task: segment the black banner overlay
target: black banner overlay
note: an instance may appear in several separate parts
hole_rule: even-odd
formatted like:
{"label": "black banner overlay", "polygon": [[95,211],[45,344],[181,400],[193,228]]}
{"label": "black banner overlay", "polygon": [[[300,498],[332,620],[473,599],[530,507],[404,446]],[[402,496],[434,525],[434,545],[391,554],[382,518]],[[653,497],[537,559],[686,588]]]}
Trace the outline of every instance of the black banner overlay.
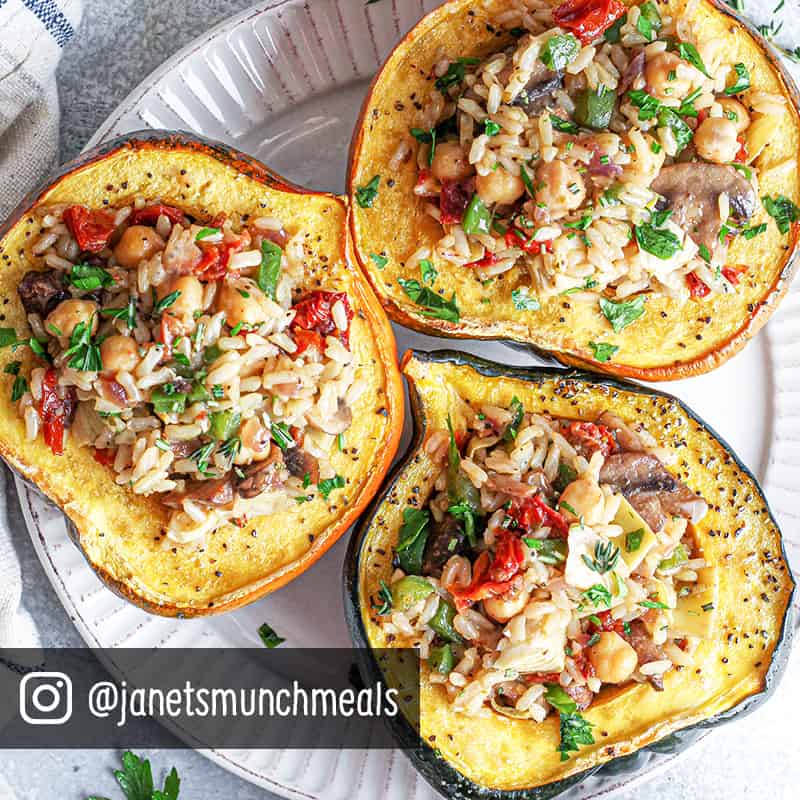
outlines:
{"label": "black banner overlay", "polygon": [[145,649],[119,648],[111,650],[64,649],[34,650],[0,649],[0,748],[173,748],[189,746],[203,748],[394,749],[398,746],[388,727],[404,716],[419,730],[419,663],[416,651],[394,648],[375,652],[385,677],[365,687],[356,664],[365,662],[365,653],[342,649]]}

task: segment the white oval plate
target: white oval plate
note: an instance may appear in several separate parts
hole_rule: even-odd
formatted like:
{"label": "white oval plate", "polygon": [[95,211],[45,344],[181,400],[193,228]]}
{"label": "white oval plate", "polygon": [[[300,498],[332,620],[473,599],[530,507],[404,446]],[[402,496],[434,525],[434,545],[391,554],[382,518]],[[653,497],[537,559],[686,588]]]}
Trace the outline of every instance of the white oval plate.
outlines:
{"label": "white oval plate", "polygon": [[[262,3],[221,24],[168,60],[121,104],[86,147],[126,132],[147,127],[187,130],[229,143],[255,156],[294,182],[320,189],[342,192],[349,140],[368,82],[393,46],[438,0],[385,0],[370,5],[361,0],[274,0]],[[24,515],[45,570],[84,639],[92,647],[147,646],[258,646],[257,628],[265,620],[297,647],[350,646],[342,606],[342,568],[345,540],[290,586],[249,607],[219,618],[179,621],[154,617],[117,598],[100,583],[68,538],[62,513],[18,481]],[[779,317],[740,356],[710,375],[667,386],[715,426],[763,481],[788,535],[800,514],[800,291],[789,296]],[[337,800],[405,799],[430,800],[436,795],[398,752],[212,750],[204,753],[225,768],[286,798]],[[570,791],[574,800],[602,797],[654,774],[676,757],[652,755],[636,774],[592,778]],[[459,348],[508,364],[536,364],[539,360],[495,343],[457,343]],[[454,346],[449,343],[396,328],[399,349]],[[796,538],[791,555],[800,555]]]}

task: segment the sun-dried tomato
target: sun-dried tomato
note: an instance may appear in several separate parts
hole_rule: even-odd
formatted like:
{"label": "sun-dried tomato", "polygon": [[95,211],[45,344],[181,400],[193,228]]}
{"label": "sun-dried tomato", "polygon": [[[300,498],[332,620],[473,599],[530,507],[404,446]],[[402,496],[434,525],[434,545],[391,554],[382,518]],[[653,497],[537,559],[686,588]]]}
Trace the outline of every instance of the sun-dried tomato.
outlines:
{"label": "sun-dried tomato", "polygon": [[70,411],[68,405],[58,392],[57,372],[51,368],[46,371],[42,382],[39,409],[39,413],[43,428],[43,434],[45,442],[55,455],[63,455],[64,432]]}
{"label": "sun-dried tomato", "polygon": [[617,446],[613,433],[608,427],[589,422],[579,422],[575,421],[566,426],[563,432],[568,441],[573,444],[582,445],[593,452],[598,450],[606,457],[617,450]]}
{"label": "sun-dried tomato", "polygon": [[508,512],[517,525],[528,531],[532,531],[541,526],[546,526],[561,536],[566,538],[569,528],[567,520],[557,511],[549,506],[538,493],[534,496],[525,498],[521,501],[513,502]]}
{"label": "sun-dried tomato", "polygon": [[184,221],[184,212],[175,207],[163,204],[153,204],[133,211],[128,220],[131,225],[138,224],[151,225],[155,225],[160,215],[167,217],[174,224]]}
{"label": "sun-dried tomato", "polygon": [[587,44],[595,40],[614,24],[626,11],[626,7],[618,0],[568,0],[553,10],[553,19],[558,26],[575,34],[582,44]]}
{"label": "sun-dried tomato", "polygon": [[499,582],[507,581],[514,577],[520,570],[525,559],[525,554],[520,537],[505,531],[498,534],[494,555],[488,574],[491,580]]}
{"label": "sun-dried tomato", "polygon": [[734,162],[743,164],[747,162],[749,156],[748,153],[744,137],[740,136],[736,138],[740,145],[740,147],[735,157],[734,158]]}
{"label": "sun-dried tomato", "polygon": [[[349,348],[350,323],[354,315],[345,292],[314,291],[301,298],[294,306],[295,315],[290,325],[290,329],[294,336],[300,352],[315,344],[321,352],[325,337],[335,334],[344,345]],[[345,310],[347,326],[346,330],[339,330],[333,319],[332,309],[337,302],[341,302]],[[316,334],[316,338],[306,335],[309,333]]]}
{"label": "sun-dried tomato", "polygon": [[721,273],[732,285],[738,285],[742,274],[746,273],[748,268],[747,265],[734,265],[721,268]]}
{"label": "sun-dried tomato", "polygon": [[100,210],[92,210],[80,205],[74,205],[65,209],[63,213],[63,219],[81,251],[97,253],[106,248],[115,230],[114,216],[111,212]]}
{"label": "sun-dried tomato", "polygon": [[542,251],[550,253],[553,249],[552,241],[539,242],[530,237],[526,236],[523,232],[516,228],[511,228],[506,232],[505,239],[507,246],[512,247],[521,248],[524,252],[536,255],[540,254]]}
{"label": "sun-dried tomato", "polygon": [[697,276],[695,272],[692,272],[686,275],[686,280],[691,297],[697,299],[703,298],[709,295],[711,291],[709,287]]}
{"label": "sun-dried tomato", "polygon": [[96,461],[101,464],[109,467],[114,464],[116,456],[116,450],[113,448],[107,448],[103,449],[99,448],[94,450],[93,456]]}
{"label": "sun-dried tomato", "polygon": [[470,585],[464,589],[451,589],[453,595],[456,608],[461,611],[473,604],[489,598],[505,594],[514,586],[514,580],[496,581],[490,579],[490,571],[493,564],[492,558],[488,552],[484,550],[473,564],[473,576]]}
{"label": "sun-dried tomato", "polygon": [[462,181],[443,180],[440,197],[441,224],[453,224],[460,223],[468,206],[475,192],[475,177]]}

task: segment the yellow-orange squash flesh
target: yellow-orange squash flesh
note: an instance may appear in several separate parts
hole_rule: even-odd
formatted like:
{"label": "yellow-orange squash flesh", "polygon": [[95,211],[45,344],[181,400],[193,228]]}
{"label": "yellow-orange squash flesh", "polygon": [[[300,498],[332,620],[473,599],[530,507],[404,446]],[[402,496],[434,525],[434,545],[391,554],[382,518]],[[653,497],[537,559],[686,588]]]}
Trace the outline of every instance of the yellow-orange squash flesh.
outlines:
{"label": "yellow-orange squash flesh", "polygon": [[[648,295],[645,316],[616,335],[596,303],[560,296],[543,300],[539,311],[516,310],[510,293],[531,281],[526,271],[518,266],[484,286],[475,271],[434,258],[438,276],[434,288],[449,299],[455,291],[460,314],[458,323],[426,317],[404,292],[397,279],[419,279],[419,269],[406,269],[406,260],[423,246],[432,249],[444,234],[441,226],[424,211],[424,201],[412,193],[417,179],[416,146],[408,131],[419,124],[417,105],[426,104],[434,89],[433,67],[443,57],[484,57],[503,48],[512,38],[498,33],[492,22],[512,1],[450,0],[426,17],[397,48],[379,74],[366,101],[351,152],[351,197],[377,175],[381,177],[379,192],[371,209],[352,204],[351,227],[358,260],[393,320],[424,332],[461,338],[503,339],[526,344],[567,364],[582,365],[613,374],[651,380],[668,380],[709,372],[740,350],[770,317],[787,288],[798,248],[797,225],[786,237],[762,209],[750,224],[768,223],[767,232],[748,241],[738,236],[729,250],[728,264],[747,266],[747,271],[736,291],[681,305],[664,295]],[[800,203],[800,125],[796,94],[763,39],[750,32],[721,1],[701,0],[693,19],[699,39],[723,40],[726,60],[747,64],[754,88],[786,96],[789,110],[770,131],[769,142],[756,160],[760,196],[782,194]],[[589,342],[604,342],[620,348],[608,363],[596,362]],[[687,0],[670,0],[657,6],[663,16],[681,14]],[[392,161],[402,140],[412,144],[412,157],[396,168]],[[373,253],[389,259],[381,269],[371,257]]]}
{"label": "yellow-orange squash flesh", "polygon": [[[219,612],[241,606],[283,585],[315,562],[356,518],[378,488],[395,453],[402,425],[403,401],[394,341],[386,318],[357,268],[351,266],[346,237],[346,203],[331,195],[309,193],[288,185],[257,163],[222,146],[199,142],[180,135],[144,134],[85,157],[39,195],[31,207],[20,214],[0,240],[0,294],[3,304],[4,326],[13,326],[20,337],[27,335],[27,321],[16,291],[22,275],[34,266],[28,244],[40,231],[32,211],[38,206],[55,203],[80,203],[95,208],[122,205],[139,195],[176,205],[199,219],[209,219],[218,213],[280,217],[290,235],[301,229],[307,232],[304,290],[323,288],[347,292],[355,313],[351,331],[351,347],[368,387],[353,410],[353,422],[345,437],[344,451],[332,453],[332,464],[347,484],[326,501],[317,492],[314,500],[282,513],[250,520],[243,529],[228,525],[210,535],[203,549],[172,547],[162,536],[168,512],[155,497],[143,498],[116,484],[112,470],[96,462],[91,450],[68,442],[63,456],[54,456],[41,439],[26,441],[24,425],[10,399],[13,374],[0,377],[0,454],[16,471],[34,483],[63,509],[77,530],[77,542],[97,574],[121,595],[155,613],[186,616]],[[8,347],[0,352],[0,371],[12,359],[31,359],[26,347],[13,355]]]}
{"label": "yellow-orange squash flesh", "polygon": [[[704,557],[719,573],[716,619],[711,637],[699,645],[694,666],[665,674],[665,691],[657,692],[647,683],[605,689],[583,716],[593,724],[594,745],[584,746],[567,761],[560,761],[558,715],[550,715],[542,724],[493,714],[480,720],[454,712],[441,685],[430,684],[423,664],[421,695],[421,740],[455,770],[481,788],[517,790],[551,785],[647,746],[674,732],[708,722],[765,691],[780,671],[776,648],[788,653],[788,633],[784,627],[794,584],[782,551],[781,536],[757,484],[715,436],[674,398],[585,373],[566,373],[555,370],[515,370],[448,351],[440,353],[408,353],[402,364],[415,405],[418,439],[404,460],[402,468],[359,532],[353,594],[357,599],[355,639],[363,638],[374,648],[392,646],[377,621],[380,581],[391,581],[393,556],[405,507],[423,507],[439,472],[425,450],[425,442],[434,432],[446,430],[447,417],[458,413],[454,393],[474,406],[485,403],[506,408],[516,396],[528,411],[590,421],[608,409],[632,425],[641,421],[663,446],[677,449],[678,461],[672,469],[710,504],[709,513],[695,528]],[[433,752],[422,746],[422,759],[435,763]]]}

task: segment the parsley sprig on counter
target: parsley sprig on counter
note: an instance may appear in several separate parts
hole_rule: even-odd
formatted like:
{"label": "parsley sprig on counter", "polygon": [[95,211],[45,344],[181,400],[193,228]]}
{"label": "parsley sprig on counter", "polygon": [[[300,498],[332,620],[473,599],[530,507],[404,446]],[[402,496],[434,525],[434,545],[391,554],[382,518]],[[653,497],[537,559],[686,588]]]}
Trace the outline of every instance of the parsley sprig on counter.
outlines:
{"label": "parsley sprig on counter", "polygon": [[[166,777],[162,790],[154,787],[151,766],[149,760],[141,758],[129,751],[122,756],[122,770],[114,770],[114,775],[125,796],[126,800],[177,800],[180,787],[180,779],[174,766]],[[92,795],[86,800],[108,800],[108,798]]]}

